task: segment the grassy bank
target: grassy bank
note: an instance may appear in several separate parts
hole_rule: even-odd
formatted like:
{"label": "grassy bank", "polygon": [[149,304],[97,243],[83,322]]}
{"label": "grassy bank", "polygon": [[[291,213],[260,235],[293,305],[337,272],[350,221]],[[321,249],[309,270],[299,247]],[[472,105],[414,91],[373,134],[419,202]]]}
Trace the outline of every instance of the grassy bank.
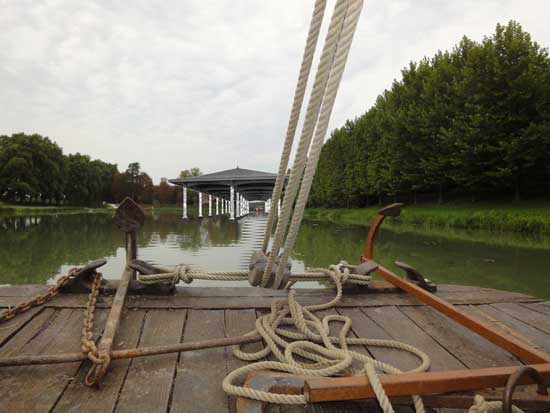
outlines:
{"label": "grassy bank", "polygon": [[[0,203],[0,216],[17,216],[40,215],[64,215],[90,213],[114,213],[114,208],[107,207],[101,208],[66,206],[33,206],[13,204]],[[181,205],[163,205],[155,207],[147,204],[148,205],[142,205],[146,213],[177,213],[181,214],[182,210]],[[188,209],[188,215],[193,217],[198,215],[198,208],[191,206]]]}
{"label": "grassy bank", "polygon": [[[420,226],[474,229],[517,232],[529,234],[550,234],[550,202],[541,202],[539,203],[530,203],[498,204],[491,203],[467,204],[458,203],[454,204],[425,204],[405,207],[400,217],[388,220],[388,224],[404,224]],[[306,210],[305,218],[311,220],[328,221],[341,224],[369,225],[376,213],[379,207],[369,207],[361,209],[343,209],[311,208]]]}
{"label": "grassy bank", "polygon": [[63,215],[72,214],[95,213],[112,213],[114,209],[108,208],[96,208],[84,207],[62,206],[32,206],[0,203],[0,216],[16,216],[39,215]]}

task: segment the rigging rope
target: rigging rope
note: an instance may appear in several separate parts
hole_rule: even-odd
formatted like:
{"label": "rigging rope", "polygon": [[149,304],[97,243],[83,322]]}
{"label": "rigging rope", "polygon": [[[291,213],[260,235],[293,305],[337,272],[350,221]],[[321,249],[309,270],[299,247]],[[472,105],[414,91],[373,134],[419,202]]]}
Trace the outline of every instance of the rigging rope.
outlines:
{"label": "rigging rope", "polygon": [[292,108],[282,152],[280,162],[278,173],[274,187],[271,200],[274,207],[270,209],[264,236],[262,251],[266,253],[269,240],[275,219],[277,215],[278,204],[281,194],[286,174],[289,159],[305,94],[313,59],[326,6],[326,0],[317,0],[315,3],[305,47],[297,84],[293,100]]}
{"label": "rigging rope", "polygon": [[[310,164],[307,158],[314,132],[315,130],[315,148],[322,146],[336,94],[344,69],[352,39],[363,4],[363,0],[338,0],[334,9],[316,75],[306,113],[303,128],[283,201],[265,271],[260,284],[265,287],[271,275],[275,259],[278,255],[290,222],[292,209],[298,190],[301,184],[305,168],[313,178],[317,164],[318,154],[309,167],[305,166]],[[282,260],[278,270],[273,288],[281,288],[282,274],[287,258]],[[296,218],[292,217],[293,223],[298,221],[298,227],[292,225],[289,231],[290,235],[295,237],[301,221],[301,217],[299,213]],[[306,201],[309,191],[309,186],[306,191],[300,190],[299,200]],[[271,228],[267,227],[264,245],[268,242]],[[291,238],[288,243],[293,245],[295,241]],[[291,251],[286,251],[287,256]]]}

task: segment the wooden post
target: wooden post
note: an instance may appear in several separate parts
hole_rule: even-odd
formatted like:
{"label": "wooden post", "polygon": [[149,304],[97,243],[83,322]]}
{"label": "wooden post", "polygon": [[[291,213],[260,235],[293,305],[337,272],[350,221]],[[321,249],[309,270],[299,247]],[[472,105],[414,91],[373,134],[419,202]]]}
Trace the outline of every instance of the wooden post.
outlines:
{"label": "wooden post", "polygon": [[188,219],[187,210],[187,187],[183,186],[183,210],[182,219],[186,220]]}
{"label": "wooden post", "polygon": [[235,218],[235,202],[234,204],[235,198],[235,192],[234,187],[235,186],[231,185],[230,190],[230,203],[229,207],[230,209],[230,220],[234,220]]}
{"label": "wooden post", "polygon": [[203,218],[202,209],[202,192],[198,192],[198,199],[199,197],[198,204],[199,202],[198,209],[198,218]]}

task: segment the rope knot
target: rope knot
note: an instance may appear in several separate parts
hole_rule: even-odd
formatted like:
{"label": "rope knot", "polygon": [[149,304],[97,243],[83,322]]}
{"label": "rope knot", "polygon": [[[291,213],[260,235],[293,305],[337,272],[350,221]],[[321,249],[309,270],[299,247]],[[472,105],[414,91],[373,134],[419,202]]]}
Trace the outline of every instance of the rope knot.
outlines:
{"label": "rope knot", "polygon": [[178,264],[174,269],[174,274],[173,281],[175,285],[178,281],[182,281],[187,284],[190,284],[193,280],[193,278],[191,274],[191,269],[188,265],[182,264]]}

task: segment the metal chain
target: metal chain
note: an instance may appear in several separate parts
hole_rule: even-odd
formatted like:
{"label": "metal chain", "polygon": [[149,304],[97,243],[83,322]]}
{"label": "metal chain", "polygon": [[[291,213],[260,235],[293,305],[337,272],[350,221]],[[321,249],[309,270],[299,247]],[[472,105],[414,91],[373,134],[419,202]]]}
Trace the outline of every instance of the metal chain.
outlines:
{"label": "metal chain", "polygon": [[110,355],[100,353],[93,338],[93,328],[96,305],[101,283],[102,274],[95,272],[84,315],[81,340],[81,351],[87,355],[90,361],[94,364],[86,376],[84,382],[88,386],[99,386],[101,380],[108,368],[110,363]]}
{"label": "metal chain", "polygon": [[59,294],[60,290],[73,280],[74,276],[80,269],[75,267],[71,269],[68,273],[57,280],[56,284],[51,287],[44,293],[39,295],[28,301],[23,302],[12,308],[9,308],[0,314],[0,323],[6,322],[16,316],[16,315],[27,311],[33,307],[41,305],[50,300]]}

